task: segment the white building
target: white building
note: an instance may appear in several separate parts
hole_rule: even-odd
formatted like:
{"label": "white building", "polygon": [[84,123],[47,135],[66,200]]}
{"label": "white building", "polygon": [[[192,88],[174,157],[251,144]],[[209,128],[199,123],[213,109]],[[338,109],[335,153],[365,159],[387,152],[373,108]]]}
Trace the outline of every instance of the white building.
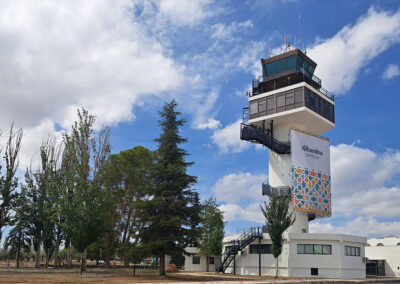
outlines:
{"label": "white building", "polygon": [[[282,254],[278,259],[279,263],[279,275],[291,277],[310,277],[315,276],[323,278],[365,278],[365,263],[366,261],[363,248],[367,238],[337,234],[284,233],[284,240],[285,238]],[[271,241],[267,233],[263,233],[261,241],[261,255],[258,254],[258,238],[256,239],[238,253],[225,272],[226,273],[245,275],[259,275],[261,266],[261,275],[275,275],[275,260],[273,256],[270,252]],[[237,235],[224,238],[225,248],[230,245],[231,239],[238,239],[241,235]]]}
{"label": "white building", "polygon": [[[200,254],[200,249],[196,247],[188,247],[184,249],[186,250],[187,255],[185,255],[185,270],[188,271],[206,271],[207,267],[207,257],[204,255]],[[208,258],[209,264],[209,271],[211,272],[215,272],[216,270],[216,265],[219,259],[213,256],[212,256]]]}
{"label": "white building", "polygon": [[[285,241],[283,252],[279,258],[280,276],[309,277],[314,276],[330,278],[365,278],[366,270],[365,246],[367,238],[338,234],[309,234],[308,222],[318,218],[326,218],[331,216],[331,189],[329,140],[320,136],[335,127],[335,104],[333,95],[321,87],[321,80],[313,74],[317,64],[304,53],[297,49],[266,59],[261,59],[263,76],[253,81],[252,90],[249,94],[249,107],[243,110],[248,113],[248,125],[244,122],[241,126],[240,139],[259,144],[269,148],[269,184],[262,184],[262,193],[269,196],[280,195],[288,196],[291,200],[290,211],[295,215],[295,222],[284,235]],[[270,239],[267,233],[262,233],[255,228],[241,235],[233,236],[224,239],[225,253],[221,261],[221,266],[216,269],[221,272],[249,275],[275,275],[275,260],[269,252]]]}
{"label": "white building", "polygon": [[369,261],[367,265],[367,272],[369,275],[392,276],[400,277],[400,237],[390,236],[391,237],[377,238],[369,239],[366,247],[365,248],[365,254]]}

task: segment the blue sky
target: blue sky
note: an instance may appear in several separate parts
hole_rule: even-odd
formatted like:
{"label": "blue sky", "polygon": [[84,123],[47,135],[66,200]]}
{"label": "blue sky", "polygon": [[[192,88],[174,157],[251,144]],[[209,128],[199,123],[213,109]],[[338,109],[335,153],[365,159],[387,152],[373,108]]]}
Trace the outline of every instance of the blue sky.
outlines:
{"label": "blue sky", "polygon": [[239,140],[239,125],[243,107],[247,106],[246,91],[250,88],[251,80],[261,74],[260,58],[279,53],[283,45],[282,37],[289,34],[292,44],[307,51],[309,56],[318,63],[316,73],[325,88],[336,94],[336,128],[324,134],[331,142],[333,218],[313,221],[310,225],[311,231],[345,233],[372,236],[400,234],[400,142],[400,93],[400,6],[398,1],[296,1],[290,0],[242,1],[183,0],[145,1],[118,0],[114,1],[40,1],[1,1],[0,20],[0,129],[7,129],[11,121],[24,128],[24,144],[20,159],[21,170],[36,160],[40,143],[51,132],[59,138],[63,130],[68,130],[75,118],[76,109],[82,105],[98,116],[97,127],[104,125],[112,126],[111,139],[114,153],[139,145],[155,149],[154,139],[159,135],[158,112],[164,103],[175,97],[187,122],[181,134],[190,140],[185,146],[195,164],[189,171],[200,178],[196,187],[203,199],[215,195],[225,214],[228,235],[241,229],[265,223],[258,207],[266,198],[261,196],[261,183],[268,180],[268,150]]}

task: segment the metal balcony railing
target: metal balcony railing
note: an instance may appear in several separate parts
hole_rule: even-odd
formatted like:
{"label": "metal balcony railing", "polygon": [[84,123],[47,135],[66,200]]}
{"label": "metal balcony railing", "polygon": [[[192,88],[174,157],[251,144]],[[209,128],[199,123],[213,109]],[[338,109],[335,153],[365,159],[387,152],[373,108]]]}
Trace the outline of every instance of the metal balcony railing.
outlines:
{"label": "metal balcony railing", "polygon": [[[284,87],[296,84],[301,82],[305,82],[309,84],[319,91],[325,96],[334,101],[334,94],[328,91],[320,85],[322,82],[320,78],[312,74],[303,68],[299,66],[296,70],[291,73],[285,75],[284,77],[291,76],[291,78],[287,80],[282,80],[283,78],[276,77],[278,78],[269,79],[261,75],[258,79],[253,79],[252,84],[252,91],[248,93],[249,97]],[[278,80],[281,79],[278,84],[271,84],[267,86],[265,83],[271,80]]]}

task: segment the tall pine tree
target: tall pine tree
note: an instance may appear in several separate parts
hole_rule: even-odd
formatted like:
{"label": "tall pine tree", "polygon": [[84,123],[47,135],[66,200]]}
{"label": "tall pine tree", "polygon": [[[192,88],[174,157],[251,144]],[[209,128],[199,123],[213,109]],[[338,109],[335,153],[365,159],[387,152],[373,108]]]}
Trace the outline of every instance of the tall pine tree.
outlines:
{"label": "tall pine tree", "polygon": [[188,154],[184,149],[180,148],[181,144],[187,142],[187,139],[181,137],[179,129],[186,121],[183,119],[179,119],[180,112],[176,111],[177,103],[173,100],[169,103],[164,105],[160,114],[161,118],[159,122],[162,132],[159,138],[154,140],[158,143],[157,155],[157,159],[152,171],[152,178],[153,184],[152,188],[149,192],[149,198],[142,205],[142,216],[147,224],[141,235],[147,249],[151,254],[156,255],[160,258],[160,275],[165,275],[165,256],[177,253],[183,253],[184,247],[193,241],[193,232],[198,229],[196,226],[199,222],[200,205],[198,201],[198,193],[194,191],[192,187],[196,184],[198,178],[187,174],[187,168],[194,163],[185,161]]}

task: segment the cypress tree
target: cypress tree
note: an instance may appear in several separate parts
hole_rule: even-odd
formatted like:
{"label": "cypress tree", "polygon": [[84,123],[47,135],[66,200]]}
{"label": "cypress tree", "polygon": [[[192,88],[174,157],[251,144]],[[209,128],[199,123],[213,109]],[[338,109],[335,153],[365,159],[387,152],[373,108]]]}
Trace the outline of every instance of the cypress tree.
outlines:
{"label": "cypress tree", "polygon": [[160,260],[160,267],[159,271],[160,275],[165,275],[165,256],[183,252],[185,246],[189,245],[193,240],[194,232],[198,230],[197,222],[199,221],[200,205],[198,201],[198,194],[192,189],[197,181],[197,177],[187,174],[187,168],[194,164],[191,162],[187,162],[186,158],[189,154],[179,146],[189,140],[181,137],[179,129],[186,121],[177,117],[182,113],[176,111],[177,103],[173,100],[165,105],[160,113],[161,118],[159,122],[162,132],[159,138],[155,139],[158,145],[156,162],[151,173],[153,185],[148,195],[149,198],[142,204],[142,212],[146,225],[142,233],[142,237],[147,250],[150,254],[158,256]]}

